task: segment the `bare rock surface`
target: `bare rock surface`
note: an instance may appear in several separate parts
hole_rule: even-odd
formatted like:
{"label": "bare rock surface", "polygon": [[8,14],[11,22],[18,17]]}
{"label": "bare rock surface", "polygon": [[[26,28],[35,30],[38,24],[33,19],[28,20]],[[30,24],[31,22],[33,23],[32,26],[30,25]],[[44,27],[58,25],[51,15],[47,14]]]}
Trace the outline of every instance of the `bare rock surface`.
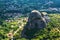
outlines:
{"label": "bare rock surface", "polygon": [[42,15],[39,11],[35,10],[33,10],[29,15],[28,21],[26,25],[25,25],[23,30],[22,31],[21,36],[25,38],[29,38],[27,39],[32,38],[33,38],[37,36],[35,34],[39,32],[39,30],[45,28],[47,23],[45,17],[43,16]]}

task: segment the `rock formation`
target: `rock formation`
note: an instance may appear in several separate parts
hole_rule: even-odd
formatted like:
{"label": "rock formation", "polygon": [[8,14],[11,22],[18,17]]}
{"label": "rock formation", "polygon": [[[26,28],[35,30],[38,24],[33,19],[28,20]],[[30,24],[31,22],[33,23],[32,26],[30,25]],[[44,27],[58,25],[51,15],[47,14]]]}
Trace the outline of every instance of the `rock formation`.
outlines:
{"label": "rock formation", "polygon": [[[35,10],[33,10],[29,15],[28,21],[26,25],[25,25],[23,30],[22,31],[21,36],[25,38],[30,39],[36,37],[38,35],[37,33],[38,33],[40,29],[42,29],[46,27],[46,20],[45,20],[43,16],[42,18],[42,15],[39,11]],[[36,36],[35,34],[36,34],[37,34]]]}

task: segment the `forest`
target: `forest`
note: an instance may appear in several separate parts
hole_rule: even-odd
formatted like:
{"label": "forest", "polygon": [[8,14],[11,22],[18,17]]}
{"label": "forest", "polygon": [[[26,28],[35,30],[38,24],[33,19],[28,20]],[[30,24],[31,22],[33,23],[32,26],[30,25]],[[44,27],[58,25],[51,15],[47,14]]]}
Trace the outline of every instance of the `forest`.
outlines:
{"label": "forest", "polygon": [[12,38],[14,39],[12,40],[28,40],[25,38],[21,38],[21,33],[28,20],[29,14],[32,10],[37,10],[41,12],[47,13],[50,18],[50,21],[45,28],[40,30],[41,31],[35,34],[40,34],[35,38],[30,39],[33,40],[60,40],[60,4],[59,6],[60,0],[45,0],[47,1],[43,0],[0,0],[0,40],[8,40]]}

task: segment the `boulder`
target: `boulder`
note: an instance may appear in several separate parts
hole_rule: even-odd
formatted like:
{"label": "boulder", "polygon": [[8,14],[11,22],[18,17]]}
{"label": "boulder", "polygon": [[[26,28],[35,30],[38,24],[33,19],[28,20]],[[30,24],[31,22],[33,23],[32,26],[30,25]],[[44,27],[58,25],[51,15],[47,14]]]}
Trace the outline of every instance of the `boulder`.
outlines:
{"label": "boulder", "polygon": [[[33,10],[29,15],[28,21],[26,25],[25,24],[23,31],[22,29],[21,37],[23,37],[29,39],[36,37],[38,34],[36,33],[38,33],[40,29],[42,29],[46,27],[46,20],[42,18],[45,18],[41,16],[43,15],[38,11],[37,10]],[[35,34],[36,34],[36,35],[35,36]]]}

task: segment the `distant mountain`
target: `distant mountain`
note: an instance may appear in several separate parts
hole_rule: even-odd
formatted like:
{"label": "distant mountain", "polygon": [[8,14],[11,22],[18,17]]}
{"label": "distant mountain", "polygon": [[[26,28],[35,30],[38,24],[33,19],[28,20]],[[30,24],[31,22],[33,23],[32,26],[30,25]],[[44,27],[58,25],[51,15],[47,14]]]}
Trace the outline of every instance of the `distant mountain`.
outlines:
{"label": "distant mountain", "polygon": [[60,0],[0,0],[0,12],[3,12],[1,11],[5,12],[9,10],[11,11],[12,10],[16,10],[21,12],[22,9],[23,12],[21,13],[26,13],[26,11],[29,12],[32,10],[36,9],[37,10],[42,10],[40,9],[44,10],[42,9],[55,8],[60,8]]}
{"label": "distant mountain", "polygon": [[0,0],[0,18],[7,19],[11,17],[13,18],[16,17],[16,18],[19,17],[24,14],[24,15],[31,12],[32,10],[36,10],[48,12],[60,12],[60,0]]}

